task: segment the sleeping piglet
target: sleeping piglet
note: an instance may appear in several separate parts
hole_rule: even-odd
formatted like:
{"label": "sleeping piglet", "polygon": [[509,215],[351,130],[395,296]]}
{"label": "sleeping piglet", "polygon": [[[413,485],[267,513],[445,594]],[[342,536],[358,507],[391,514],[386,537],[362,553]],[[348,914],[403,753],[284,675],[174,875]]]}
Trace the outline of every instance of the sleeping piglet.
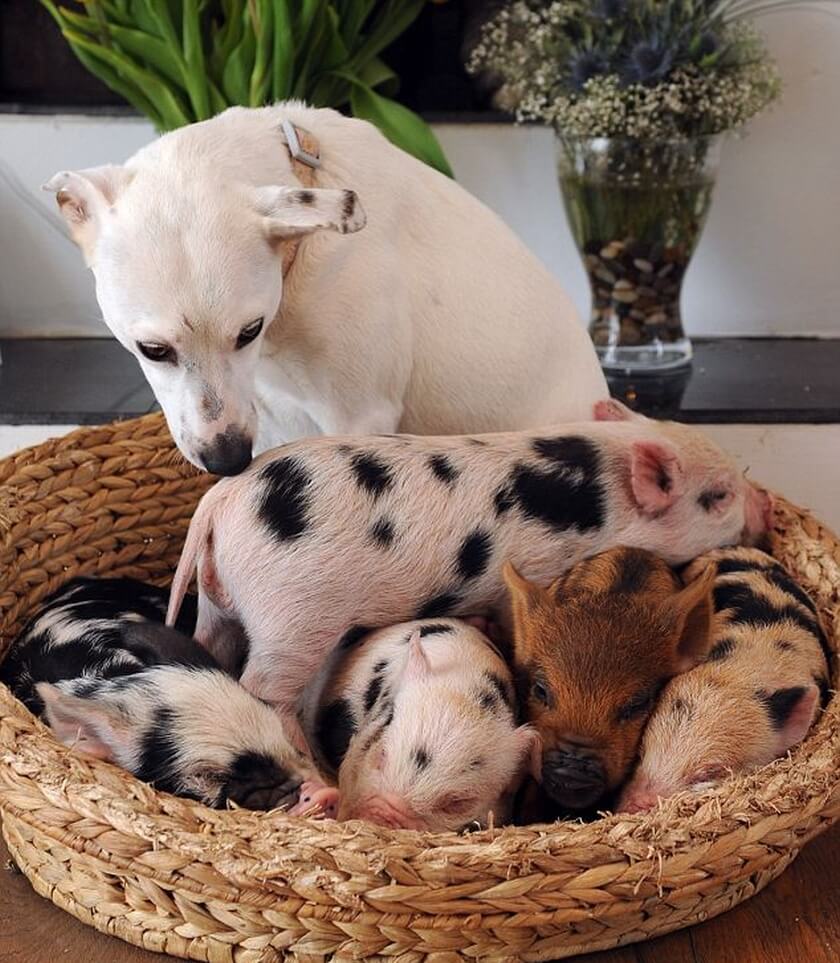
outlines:
{"label": "sleeping piglet", "polygon": [[547,584],[581,559],[622,543],[656,552],[672,563],[682,563],[711,548],[761,536],[771,511],[768,497],[749,484],[722,450],[701,433],[683,425],[653,422],[610,401],[598,403],[595,414],[602,420],[535,431],[471,437],[325,437],[300,440],[261,455],[242,475],[221,480],[203,497],[194,516],[174,580],[168,617],[171,624],[194,571],[198,570],[199,608],[196,636],[225,666],[232,662],[226,632],[239,622],[250,644],[240,681],[249,691],[274,705],[292,733],[304,687],[342,638],[417,618],[493,614],[505,625],[506,597],[500,568],[509,558],[525,576]]}
{"label": "sleeping piglet", "polygon": [[701,791],[717,784],[729,774],[744,772],[772,761],[804,738],[829,694],[828,671],[831,655],[813,602],[781,565],[761,551],[743,548],[717,551],[700,558],[685,570],[684,579],[690,584],[706,568],[715,573],[713,645],[705,662],[668,683],[645,730],[638,767],[620,797],[618,811],[634,812],[649,809],[659,800],[683,790]]}
{"label": "sleeping piglet", "polygon": [[539,739],[530,727],[516,725],[512,679],[506,664],[482,631],[457,619],[415,621],[374,632],[328,661],[325,683],[314,705],[306,710],[306,732],[327,766],[339,772],[340,819],[363,818],[385,826],[435,831],[456,830],[471,824],[487,825],[490,812],[497,826],[508,818],[512,796],[526,772],[539,770]]}
{"label": "sleeping piglet", "polygon": [[111,761],[162,791],[197,800],[221,809],[230,801],[249,809],[288,808],[293,815],[320,809],[333,816],[338,792],[323,785],[308,757],[292,746],[285,736],[276,714],[218,668],[159,665],[113,678],[80,677],[53,684],[42,682],[35,686],[44,705],[45,719],[60,742],[94,757]]}
{"label": "sleeping piglet", "polygon": [[618,548],[581,562],[546,588],[524,579],[511,565],[504,569],[513,605],[515,670],[524,715],[539,732],[543,746],[541,779],[543,791],[562,813],[590,810],[604,804],[626,778],[635,759],[644,727],[663,685],[675,674],[688,670],[705,657],[711,642],[712,579],[711,572],[684,587],[665,561],[642,549]]}
{"label": "sleeping piglet", "polygon": [[214,807],[230,800],[246,807],[292,806],[295,813],[320,809],[329,815],[335,811],[337,792],[321,782],[310,760],[290,744],[275,713],[220,670],[212,656],[189,636],[162,624],[168,593],[132,579],[103,579],[79,578],[65,584],[47,600],[14,641],[0,669],[0,678],[36,715],[43,715],[59,740],[86,753],[114,762],[162,790],[194,798]]}

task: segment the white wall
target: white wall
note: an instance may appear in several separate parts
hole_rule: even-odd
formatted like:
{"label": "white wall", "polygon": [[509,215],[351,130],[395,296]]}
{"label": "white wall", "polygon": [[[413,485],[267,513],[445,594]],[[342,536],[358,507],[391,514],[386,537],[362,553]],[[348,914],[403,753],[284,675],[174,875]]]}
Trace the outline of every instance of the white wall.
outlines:
{"label": "white wall", "polygon": [[[840,337],[840,109],[840,6],[833,3],[831,16],[803,10],[769,17],[763,23],[785,79],[784,102],[752,124],[748,138],[726,144],[712,214],[687,282],[685,310],[692,334],[813,334]],[[123,160],[152,136],[151,128],[141,120],[0,116],[0,335],[102,334],[91,281],[76,250],[17,196],[15,183],[54,221],[54,200],[38,189],[55,170]],[[583,314],[589,309],[586,282],[565,223],[554,172],[554,151],[551,133],[540,128],[516,129],[505,126],[447,125],[436,128],[461,183],[497,210],[567,285]]]}

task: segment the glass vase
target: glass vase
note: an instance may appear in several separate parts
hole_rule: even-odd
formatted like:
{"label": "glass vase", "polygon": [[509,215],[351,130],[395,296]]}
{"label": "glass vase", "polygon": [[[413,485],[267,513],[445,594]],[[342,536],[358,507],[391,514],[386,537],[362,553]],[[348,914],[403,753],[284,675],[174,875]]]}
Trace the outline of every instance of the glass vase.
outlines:
{"label": "glass vase", "polygon": [[720,137],[705,137],[675,141],[647,141],[624,138],[571,139],[558,136],[558,167],[562,194],[572,233],[582,256],[591,287],[592,303],[589,331],[604,370],[628,373],[659,372],[688,366],[692,355],[691,343],[684,330],[680,303],[683,282],[709,210],[720,151]]}

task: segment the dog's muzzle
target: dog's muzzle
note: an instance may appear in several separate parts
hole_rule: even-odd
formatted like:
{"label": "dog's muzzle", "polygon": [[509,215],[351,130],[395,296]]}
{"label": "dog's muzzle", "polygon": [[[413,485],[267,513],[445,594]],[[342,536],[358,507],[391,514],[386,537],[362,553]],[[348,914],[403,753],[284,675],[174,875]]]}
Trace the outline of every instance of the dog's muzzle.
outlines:
{"label": "dog's muzzle", "polygon": [[199,457],[206,470],[217,475],[230,476],[239,474],[247,468],[252,459],[252,439],[241,429],[235,426],[231,426],[223,433],[217,434],[211,443],[199,451]]}

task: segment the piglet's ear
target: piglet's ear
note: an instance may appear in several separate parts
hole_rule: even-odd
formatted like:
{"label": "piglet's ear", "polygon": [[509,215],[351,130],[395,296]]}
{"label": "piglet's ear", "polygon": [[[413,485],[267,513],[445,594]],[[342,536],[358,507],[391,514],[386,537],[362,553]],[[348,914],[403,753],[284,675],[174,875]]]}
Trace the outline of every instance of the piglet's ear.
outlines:
{"label": "piglet's ear", "polygon": [[256,205],[258,213],[262,215],[264,229],[270,241],[278,241],[307,234],[322,229],[333,230],[343,234],[356,232],[366,225],[366,216],[354,191],[329,189],[304,189],[272,186],[258,189],[256,193]]}
{"label": "piglet's ear", "polygon": [[113,761],[125,756],[132,742],[132,727],[128,719],[115,708],[92,699],[82,698],[65,693],[56,686],[46,683],[39,683],[36,688],[44,703],[46,720],[58,740],[67,746],[103,760]]}
{"label": "piglet's ear", "polygon": [[527,725],[516,728],[515,735],[520,754],[519,779],[530,774],[537,782],[541,781],[542,763],[542,740],[537,730]]}
{"label": "piglet's ear", "polygon": [[704,659],[710,650],[713,640],[712,625],[714,614],[713,591],[717,567],[711,564],[702,574],[677,594],[672,603],[676,612],[678,639],[675,655],[675,669],[677,673],[688,671]]}
{"label": "piglet's ear", "polygon": [[637,441],[631,445],[630,479],[633,496],[636,504],[643,514],[654,516],[663,512],[676,502],[685,490],[684,471],[679,457],[674,449],[666,443],[646,441]]}
{"label": "piglet's ear", "polygon": [[82,250],[89,265],[92,261],[93,252],[103,217],[114,204],[120,194],[130,182],[133,175],[122,166],[106,165],[75,172],[63,171],[56,174],[43,186],[44,190],[54,192],[61,212],[70,229],[71,235]]}
{"label": "piglet's ear", "polygon": [[549,591],[523,577],[510,562],[506,562],[501,572],[509,593],[514,631],[514,640],[517,657],[521,660],[526,658],[530,635],[528,628],[534,617],[535,612],[544,604],[551,601]]}
{"label": "piglet's ear", "polygon": [[633,411],[623,404],[615,399],[611,398],[599,400],[594,406],[593,413],[595,421],[642,421],[647,420],[644,416]]}
{"label": "piglet's ear", "polygon": [[406,681],[422,681],[428,678],[432,670],[428,657],[423,647],[420,631],[416,629],[412,633],[408,643],[408,651],[403,676]]}
{"label": "piglet's ear", "polygon": [[776,738],[776,755],[782,755],[805,738],[813,722],[818,708],[819,690],[815,684],[804,687],[796,687],[777,690],[765,698]]}

